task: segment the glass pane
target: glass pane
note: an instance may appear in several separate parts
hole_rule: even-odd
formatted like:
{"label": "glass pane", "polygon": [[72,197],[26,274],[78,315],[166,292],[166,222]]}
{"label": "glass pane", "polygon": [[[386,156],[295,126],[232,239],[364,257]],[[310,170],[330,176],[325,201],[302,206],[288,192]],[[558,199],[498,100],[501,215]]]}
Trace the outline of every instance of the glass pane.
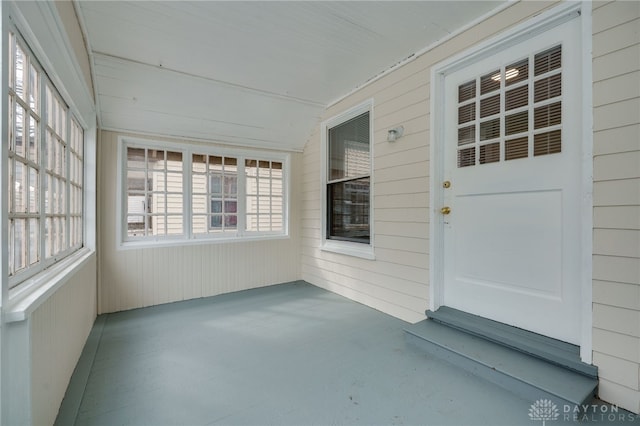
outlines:
{"label": "glass pane", "polygon": [[183,212],[183,195],[180,193],[169,193],[166,197],[166,208],[168,213],[178,214]]}
{"label": "glass pane", "polygon": [[466,167],[475,165],[475,146],[470,148],[460,149],[458,152],[458,168]]}
{"label": "glass pane", "polygon": [[130,169],[134,168],[139,169],[145,169],[145,149],[128,147],[127,150],[127,167]]}
{"label": "glass pane", "polygon": [[467,105],[459,107],[458,110],[458,124],[463,124],[475,120],[476,108],[475,102]]}
{"label": "glass pane", "polygon": [[505,67],[505,77],[506,85],[508,86],[527,79],[528,77],[528,58],[523,60]]}
{"label": "glass pane", "polygon": [[192,192],[195,194],[206,194],[207,192],[207,176],[203,174],[203,175],[194,174],[193,176],[192,174]]}
{"label": "glass pane", "polygon": [[528,157],[528,137],[524,137],[511,140],[507,140],[505,143],[505,160],[511,160]]}
{"label": "glass pane", "polygon": [[481,77],[480,86],[480,91],[481,95],[500,89],[501,74],[500,69],[492,72]]}
{"label": "glass pane", "polygon": [[183,173],[167,172],[166,177],[166,191],[173,192],[183,192]]}
{"label": "glass pane", "polygon": [[221,229],[222,227],[222,215],[212,215],[210,218],[210,228],[217,229]]}
{"label": "glass pane", "polygon": [[226,157],[224,158],[224,162],[225,170],[231,171],[236,170],[237,170],[237,159],[235,158],[230,157]]}
{"label": "glass pane", "polygon": [[16,154],[23,157],[26,157],[26,154],[24,144],[25,111],[17,102],[15,105],[15,112],[14,117],[15,121],[14,126],[14,134],[15,138],[14,143],[14,149]]}
{"label": "glass pane", "polygon": [[505,94],[505,110],[509,110],[525,106],[528,104],[528,86],[526,85],[507,91]]}
{"label": "glass pane", "polygon": [[510,135],[518,133],[527,132],[528,130],[528,111],[525,111],[511,115],[505,117],[505,131],[506,135]]}
{"label": "glass pane", "polygon": [[192,198],[192,209],[194,214],[201,213],[199,214],[207,213],[207,201],[208,197],[205,195],[193,195]]}
{"label": "glass pane", "polygon": [[480,124],[480,140],[482,141],[496,138],[500,136],[500,120],[501,119],[497,118],[492,120],[487,121]]}
{"label": "glass pane", "polygon": [[544,155],[557,153],[561,152],[561,130],[555,130],[555,131],[538,134],[534,136],[534,156]]}
{"label": "glass pane", "polygon": [[212,199],[211,202],[210,207],[211,205],[210,212],[213,213],[222,213],[222,200],[218,199]]}
{"label": "glass pane", "polygon": [[29,219],[28,223],[29,225],[29,265],[33,265],[39,261],[39,244],[40,238],[39,219]]}
{"label": "glass pane", "polygon": [[370,131],[369,126],[369,113],[367,112],[346,122],[332,128],[328,130],[329,160],[329,180],[341,179],[347,177],[353,177],[367,175],[370,173],[369,142]]}
{"label": "glass pane", "polygon": [[166,219],[167,221],[167,235],[181,235],[183,232],[183,221],[181,215],[168,215]]}
{"label": "glass pane", "polygon": [[558,102],[553,104],[547,105],[541,107],[535,108],[534,113],[534,128],[538,129],[555,125],[561,124],[562,113],[561,102]]}
{"label": "glass pane", "polygon": [[29,159],[34,162],[38,163],[38,137],[39,133],[38,128],[38,123],[34,117],[30,116],[28,129]]}
{"label": "glass pane", "polygon": [[224,227],[227,229],[236,229],[237,227],[237,215],[225,215],[224,218]]}
{"label": "glass pane", "polygon": [[150,222],[150,227],[147,231],[148,235],[159,236],[166,235],[166,227],[167,223],[166,219],[164,215],[159,216],[155,215],[149,217]]}
{"label": "glass pane", "polygon": [[39,193],[38,189],[39,187],[39,174],[36,168],[29,168],[29,186],[28,190],[29,194],[29,213],[37,213],[39,210],[38,202],[39,198]]}
{"label": "glass pane", "polygon": [[209,170],[212,171],[222,171],[223,169],[223,158],[219,156],[209,156]]}
{"label": "glass pane", "polygon": [[206,155],[194,154],[193,153],[192,160],[192,171],[195,173],[205,173],[206,171]]}
{"label": "glass pane", "polygon": [[346,182],[342,182],[328,185],[328,207],[329,213],[328,234],[328,238],[333,239],[337,239],[368,243],[370,239],[369,232],[369,178],[365,178]]}
{"label": "glass pane", "polygon": [[557,46],[535,55],[534,62],[534,74],[537,76],[544,73],[548,72],[561,67],[562,57],[561,46]]}
{"label": "glass pane", "polygon": [[30,83],[29,98],[29,104],[31,109],[37,113],[39,109],[39,81],[38,74],[39,74],[33,65],[30,65],[30,74],[29,79]]}
{"label": "glass pane", "polygon": [[27,167],[22,163],[17,160],[15,164],[14,175],[14,207],[16,213],[23,213],[27,212]]}
{"label": "glass pane", "polygon": [[257,176],[257,161],[255,160],[245,160],[245,174],[249,177],[253,177]]}
{"label": "glass pane", "polygon": [[194,234],[205,233],[207,232],[208,226],[209,217],[204,215],[194,215],[192,219],[192,231]]}
{"label": "glass pane", "polygon": [[181,172],[182,170],[182,153],[180,152],[167,152],[167,170],[173,171],[177,171]]}
{"label": "glass pane", "polygon": [[491,143],[486,145],[480,146],[480,150],[479,161],[480,164],[484,164],[496,162],[500,161],[500,143]]}
{"label": "glass pane", "polygon": [[147,152],[148,168],[155,170],[165,170],[165,151],[162,151],[150,149]]}
{"label": "glass pane", "polygon": [[233,200],[234,201],[225,201],[224,204],[224,209],[225,213],[237,213],[237,201]]}
{"label": "glass pane", "polygon": [[537,102],[553,98],[561,95],[562,89],[562,78],[561,74],[557,74],[552,76],[539,80],[535,82],[534,97],[534,101]]}
{"label": "glass pane", "polygon": [[145,177],[146,175],[144,171],[136,170],[128,170],[127,175],[127,186],[128,190],[132,190],[143,191],[146,189],[145,184]]}
{"label": "glass pane", "polygon": [[222,194],[222,180],[223,180],[222,176],[216,175],[211,175],[209,181],[210,181],[209,192],[212,194]]}
{"label": "glass pane", "polygon": [[237,194],[237,177],[235,176],[225,176],[224,179],[224,193],[225,195],[229,195],[235,197]]}
{"label": "glass pane", "polygon": [[475,125],[470,126],[458,129],[458,145],[464,145],[475,142]]}
{"label": "glass pane", "polygon": [[20,45],[16,43],[15,58],[15,69],[14,73],[15,79],[15,92],[21,99],[25,100],[25,77],[24,73],[25,73],[26,56]]}
{"label": "glass pane", "polygon": [[246,193],[249,195],[254,195],[258,193],[258,180],[255,178],[247,178],[246,181]]}
{"label": "glass pane", "polygon": [[480,102],[480,117],[483,118],[492,115],[500,113],[500,94],[492,96],[482,99]]}
{"label": "glass pane", "polygon": [[460,85],[458,89],[458,103],[461,103],[471,99],[475,98],[476,88],[476,81],[474,80],[467,83]]}
{"label": "glass pane", "polygon": [[13,251],[14,271],[18,271],[26,267],[27,263],[27,243],[26,220],[22,219],[14,219],[13,222]]}

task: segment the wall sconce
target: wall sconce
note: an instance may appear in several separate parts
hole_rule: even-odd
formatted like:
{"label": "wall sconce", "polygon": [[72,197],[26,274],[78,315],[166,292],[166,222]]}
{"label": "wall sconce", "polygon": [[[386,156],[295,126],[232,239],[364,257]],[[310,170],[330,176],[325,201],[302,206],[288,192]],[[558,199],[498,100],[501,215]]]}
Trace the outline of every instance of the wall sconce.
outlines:
{"label": "wall sconce", "polygon": [[390,142],[394,142],[398,139],[403,136],[404,130],[404,126],[400,126],[395,128],[388,130],[387,141]]}

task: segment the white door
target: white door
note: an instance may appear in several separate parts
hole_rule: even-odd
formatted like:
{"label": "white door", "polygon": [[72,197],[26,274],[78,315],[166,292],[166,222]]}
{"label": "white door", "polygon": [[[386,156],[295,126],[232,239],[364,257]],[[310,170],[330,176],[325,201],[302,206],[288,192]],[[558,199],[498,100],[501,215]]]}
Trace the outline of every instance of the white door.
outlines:
{"label": "white door", "polygon": [[576,344],[580,343],[580,318],[581,184],[581,81],[579,33],[579,19],[574,19],[555,28],[449,74],[445,78],[444,178],[451,184],[443,189],[444,205],[451,209],[444,217],[444,305]]}

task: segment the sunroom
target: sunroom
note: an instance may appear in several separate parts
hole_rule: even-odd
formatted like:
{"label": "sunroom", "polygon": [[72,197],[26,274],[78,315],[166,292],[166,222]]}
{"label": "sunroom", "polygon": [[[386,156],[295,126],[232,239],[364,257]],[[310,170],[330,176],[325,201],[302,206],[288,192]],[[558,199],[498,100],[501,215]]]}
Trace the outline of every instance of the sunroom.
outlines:
{"label": "sunroom", "polygon": [[[640,2],[437,1],[343,2],[86,1],[2,1],[2,156],[0,160],[2,260],[0,351],[0,423],[9,425],[194,423],[485,424],[562,420],[573,423],[573,409],[597,422],[639,422],[640,402]],[[182,399],[125,413],[118,409],[132,404],[112,396],[122,391],[133,401],[144,393],[145,377],[156,377],[152,385],[165,390],[209,375],[228,380],[218,395],[190,399],[206,416],[189,417]],[[473,417],[469,404],[460,417],[443,415],[473,400],[494,404],[478,394],[504,391],[504,416]],[[262,389],[272,398],[244,407],[230,396],[243,394],[237,383]],[[186,369],[162,376],[162,363],[178,347]],[[134,356],[154,352],[159,358],[136,376]],[[296,380],[279,395],[275,372],[287,373]],[[331,395],[304,411],[306,388],[310,395]],[[407,379],[415,361],[425,383]],[[179,333],[171,323],[179,312],[185,322]],[[131,381],[107,383],[118,371]],[[325,354],[319,341],[340,349]],[[290,350],[298,341],[307,342],[306,350]],[[153,417],[164,409],[175,417]],[[290,349],[274,352],[279,341]],[[538,383],[545,374],[554,384]]]}

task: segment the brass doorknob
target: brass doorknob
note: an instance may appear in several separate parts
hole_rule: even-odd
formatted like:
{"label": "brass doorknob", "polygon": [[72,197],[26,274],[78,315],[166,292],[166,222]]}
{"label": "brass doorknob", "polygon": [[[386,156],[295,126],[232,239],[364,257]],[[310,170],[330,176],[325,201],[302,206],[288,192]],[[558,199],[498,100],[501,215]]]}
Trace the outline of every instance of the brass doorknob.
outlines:
{"label": "brass doorknob", "polygon": [[440,212],[444,215],[448,215],[451,211],[451,208],[447,206],[440,208]]}

